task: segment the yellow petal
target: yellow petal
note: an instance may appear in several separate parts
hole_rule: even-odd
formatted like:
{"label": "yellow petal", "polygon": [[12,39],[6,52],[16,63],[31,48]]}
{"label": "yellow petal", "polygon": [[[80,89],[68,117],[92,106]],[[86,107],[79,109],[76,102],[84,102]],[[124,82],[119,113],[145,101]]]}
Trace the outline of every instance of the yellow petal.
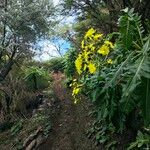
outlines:
{"label": "yellow petal", "polygon": [[107,62],[109,64],[113,64],[113,63],[112,59],[108,59]]}
{"label": "yellow petal", "polygon": [[92,74],[96,72],[96,69],[95,64],[91,63],[89,63],[88,68],[89,68],[89,72]]}
{"label": "yellow petal", "polygon": [[98,52],[98,53],[103,55],[104,56],[108,55],[110,51],[108,46],[104,44],[104,46],[103,44],[97,52]]}
{"label": "yellow petal", "polygon": [[109,41],[105,41],[104,43],[108,46],[110,46],[111,48],[115,48],[114,47],[113,43]]}
{"label": "yellow petal", "polygon": [[82,40],[81,44],[81,48],[84,49],[85,45],[84,40]]}
{"label": "yellow petal", "polygon": [[97,30],[95,30],[92,28],[90,28],[86,33],[84,38],[87,39],[87,38],[91,38],[96,31]]}

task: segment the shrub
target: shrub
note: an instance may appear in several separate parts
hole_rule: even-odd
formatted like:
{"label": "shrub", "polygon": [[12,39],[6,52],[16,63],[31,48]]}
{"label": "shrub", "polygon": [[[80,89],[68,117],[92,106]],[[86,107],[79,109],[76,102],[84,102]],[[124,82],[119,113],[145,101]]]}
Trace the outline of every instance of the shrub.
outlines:
{"label": "shrub", "polygon": [[43,68],[33,67],[29,67],[25,69],[25,78],[24,78],[26,83],[28,87],[34,90],[42,90],[48,87],[49,83],[48,81],[50,80],[50,76]]}
{"label": "shrub", "polygon": [[72,48],[65,54],[64,63],[64,71],[67,77],[73,77],[73,76],[75,73],[75,63],[74,62],[77,56],[77,51],[73,48]]}
{"label": "shrub", "polygon": [[48,61],[44,62],[43,65],[46,70],[57,73],[59,72],[63,72],[64,70],[64,61],[63,63],[64,58],[62,57],[55,57],[57,58],[53,58]]}
{"label": "shrub", "polygon": [[[119,20],[119,25],[120,29],[118,33],[113,33],[106,36],[98,32],[92,28],[87,31],[81,43],[81,47],[82,51],[78,55],[75,61],[76,70],[78,74],[77,79],[72,83],[73,89],[72,94],[77,104],[78,100],[77,95],[80,93],[85,93],[91,100],[96,106],[95,113],[98,121],[102,121],[105,125],[105,128],[109,130],[112,128],[114,133],[116,131],[121,133],[130,127],[133,130],[139,130],[143,125],[142,121],[147,128],[150,124],[150,111],[149,107],[150,103],[150,49],[150,35],[146,35],[145,36],[140,17],[131,10],[125,9],[122,15]],[[112,43],[111,40],[115,35],[117,37],[115,43]],[[103,139],[97,139],[100,141]]]}

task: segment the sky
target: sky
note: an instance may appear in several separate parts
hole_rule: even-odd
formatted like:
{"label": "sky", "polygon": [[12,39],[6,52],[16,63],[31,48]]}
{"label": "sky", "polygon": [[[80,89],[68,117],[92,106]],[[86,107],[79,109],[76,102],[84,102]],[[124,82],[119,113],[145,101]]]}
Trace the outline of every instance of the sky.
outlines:
{"label": "sky", "polygon": [[59,4],[59,0],[53,0],[54,7],[55,6],[58,4]]}
{"label": "sky", "polygon": [[[55,38],[57,39],[53,42],[49,40],[41,40],[37,43],[35,47],[36,47],[35,54],[36,52],[36,57],[35,55],[34,59],[40,61],[45,61],[50,59],[51,58],[56,57],[60,57],[60,55],[57,51],[58,46],[59,47],[61,51],[61,54],[64,55],[66,51],[70,48],[70,46],[69,42],[66,41],[62,39],[58,38]],[[61,24],[66,24],[70,25],[73,24],[75,17],[69,16],[65,17],[61,22]],[[59,0],[53,0],[53,2],[55,6],[59,4]]]}
{"label": "sky", "polygon": [[[67,52],[70,47],[70,46],[69,42],[66,41],[62,39],[56,39],[56,40],[52,42],[53,41],[47,40],[43,40],[39,41],[36,45],[36,51],[35,49],[36,57],[35,55],[34,59],[40,61],[45,61],[55,57],[59,57],[63,55]],[[60,54],[58,51],[59,49],[61,53],[61,55]]]}

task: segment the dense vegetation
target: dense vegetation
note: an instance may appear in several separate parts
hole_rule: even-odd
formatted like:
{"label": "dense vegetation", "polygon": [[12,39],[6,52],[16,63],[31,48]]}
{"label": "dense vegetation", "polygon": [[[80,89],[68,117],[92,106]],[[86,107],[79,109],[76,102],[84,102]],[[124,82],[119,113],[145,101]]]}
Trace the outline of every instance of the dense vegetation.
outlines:
{"label": "dense vegetation", "polygon": [[[69,85],[73,87],[72,94],[74,98],[74,103],[79,103],[83,100],[80,98],[81,94],[86,95],[96,106],[92,113],[96,118],[95,126],[91,129],[90,134],[94,134],[97,141],[105,145],[105,149],[117,147],[118,142],[113,136],[118,133],[122,134],[131,131],[136,136],[136,140],[128,146],[124,146],[129,149],[145,148],[149,148],[150,138],[149,133],[150,117],[149,105],[150,107],[150,86],[149,82],[150,74],[150,46],[149,23],[150,16],[147,12],[149,5],[145,5],[149,3],[145,1],[122,1],[121,3],[118,1],[96,1],[66,1],[65,5],[67,8],[80,14],[77,18],[78,23],[74,30],[77,32],[77,39],[80,46],[80,50],[75,61],[76,73],[74,73],[72,83]],[[74,63],[71,67],[74,68]]]}
{"label": "dense vegetation", "polygon": [[[94,105],[94,107],[89,114],[94,118],[93,126],[87,131],[87,135],[99,145],[103,145],[103,149],[118,149],[121,141],[124,149],[150,149],[150,11],[150,4],[149,0],[100,0],[61,0],[59,4],[55,6],[52,1],[46,0],[42,1],[38,0],[2,0],[0,3],[0,136],[6,131],[10,130],[9,138],[14,142],[13,135],[17,141],[16,149],[23,149],[23,137],[19,132],[25,128],[24,124],[32,128],[27,133],[34,132],[39,124],[44,128],[44,137],[47,137],[51,126],[49,119],[50,110],[46,109],[36,116],[31,116],[33,110],[37,109],[45,97],[49,99],[56,96],[53,92],[53,82],[55,74],[59,75],[60,72],[66,76],[63,83],[67,85],[69,91],[72,95],[74,103],[77,107],[84,98]],[[63,39],[67,42],[71,43],[71,47],[64,55],[44,61],[39,61],[35,60],[36,48],[37,42],[42,39],[53,40],[54,37]],[[75,17],[73,25],[65,25],[60,18],[67,16]],[[4,145],[4,137],[0,143]],[[33,125],[30,126],[30,120]]]}

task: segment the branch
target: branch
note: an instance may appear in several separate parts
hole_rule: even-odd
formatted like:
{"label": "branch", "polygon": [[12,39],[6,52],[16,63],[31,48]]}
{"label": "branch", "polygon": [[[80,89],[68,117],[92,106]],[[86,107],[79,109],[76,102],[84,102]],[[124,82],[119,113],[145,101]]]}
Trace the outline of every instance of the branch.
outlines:
{"label": "branch", "polygon": [[9,60],[0,71],[0,82],[4,80],[12,68],[12,67],[14,63],[14,59],[13,59],[16,53],[16,47],[15,47],[13,52],[12,53],[12,54]]}

